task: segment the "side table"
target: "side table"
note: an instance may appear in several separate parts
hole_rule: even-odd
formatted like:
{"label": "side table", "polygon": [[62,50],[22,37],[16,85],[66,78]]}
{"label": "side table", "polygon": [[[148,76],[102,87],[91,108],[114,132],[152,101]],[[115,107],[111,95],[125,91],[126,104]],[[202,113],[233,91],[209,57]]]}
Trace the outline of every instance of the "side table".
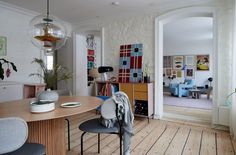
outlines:
{"label": "side table", "polygon": [[198,89],[190,89],[189,92],[189,96],[190,96],[195,99],[199,99],[200,97],[201,91]]}

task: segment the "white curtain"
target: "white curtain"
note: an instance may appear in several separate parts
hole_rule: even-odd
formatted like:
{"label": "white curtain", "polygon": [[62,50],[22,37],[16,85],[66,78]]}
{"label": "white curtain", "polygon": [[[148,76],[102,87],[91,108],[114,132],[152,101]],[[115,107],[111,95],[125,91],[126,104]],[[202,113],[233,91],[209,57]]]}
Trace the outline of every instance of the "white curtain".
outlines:
{"label": "white curtain", "polygon": [[[236,4],[234,0],[234,19],[233,36],[233,46],[232,61],[231,59],[232,63],[232,90],[235,90],[236,86],[236,12],[235,10],[236,6],[235,6]],[[230,132],[233,137],[236,138],[236,95],[234,95],[236,94],[232,95],[232,104],[230,114]]]}

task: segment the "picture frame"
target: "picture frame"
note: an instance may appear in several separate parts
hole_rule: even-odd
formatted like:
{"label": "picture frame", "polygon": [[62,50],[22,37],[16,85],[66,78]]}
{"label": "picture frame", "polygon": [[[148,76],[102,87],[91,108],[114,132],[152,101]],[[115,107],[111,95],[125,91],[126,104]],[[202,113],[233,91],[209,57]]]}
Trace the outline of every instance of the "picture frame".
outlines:
{"label": "picture frame", "polygon": [[190,66],[195,66],[195,56],[191,55],[187,55],[186,57],[185,55],[185,65]]}
{"label": "picture frame", "polygon": [[170,68],[166,68],[165,70],[165,74],[167,77],[172,76],[172,69]]}
{"label": "picture frame", "polygon": [[184,57],[182,56],[173,56],[173,69],[177,69],[181,70],[183,67]]}
{"label": "picture frame", "polygon": [[0,36],[0,56],[6,56],[7,54],[7,38],[3,36]]}
{"label": "picture frame", "polygon": [[176,76],[177,74],[177,78],[182,78],[182,70],[178,70]]}
{"label": "picture frame", "polygon": [[194,79],[195,77],[195,67],[193,66],[186,66],[185,71],[185,79]]}
{"label": "picture frame", "polygon": [[164,56],[163,59],[163,68],[172,68],[172,56]]}
{"label": "picture frame", "polygon": [[209,66],[210,62],[209,55],[197,55],[196,61],[197,71],[209,71]]}

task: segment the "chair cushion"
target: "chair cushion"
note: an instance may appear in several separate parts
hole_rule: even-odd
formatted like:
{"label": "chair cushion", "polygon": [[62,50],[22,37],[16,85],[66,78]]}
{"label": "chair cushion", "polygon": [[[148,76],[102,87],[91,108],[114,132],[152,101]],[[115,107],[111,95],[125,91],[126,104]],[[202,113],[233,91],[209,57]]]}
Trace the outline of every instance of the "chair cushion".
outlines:
{"label": "chair cushion", "polygon": [[25,143],[22,147],[15,151],[14,151],[3,155],[45,155],[46,153],[44,145],[35,143]]}
{"label": "chair cushion", "polygon": [[100,118],[94,118],[96,119],[92,119],[84,122],[79,125],[79,129],[86,132],[95,133],[118,133],[118,129],[117,126],[109,128],[108,128],[104,126],[100,123]]}

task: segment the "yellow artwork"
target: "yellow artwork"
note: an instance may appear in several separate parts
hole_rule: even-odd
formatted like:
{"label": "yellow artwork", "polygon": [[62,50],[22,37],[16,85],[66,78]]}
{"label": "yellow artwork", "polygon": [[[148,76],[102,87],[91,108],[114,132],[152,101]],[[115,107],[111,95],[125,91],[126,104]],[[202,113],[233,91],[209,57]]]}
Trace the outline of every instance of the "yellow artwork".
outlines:
{"label": "yellow artwork", "polygon": [[200,71],[209,71],[209,55],[197,55],[197,70]]}

